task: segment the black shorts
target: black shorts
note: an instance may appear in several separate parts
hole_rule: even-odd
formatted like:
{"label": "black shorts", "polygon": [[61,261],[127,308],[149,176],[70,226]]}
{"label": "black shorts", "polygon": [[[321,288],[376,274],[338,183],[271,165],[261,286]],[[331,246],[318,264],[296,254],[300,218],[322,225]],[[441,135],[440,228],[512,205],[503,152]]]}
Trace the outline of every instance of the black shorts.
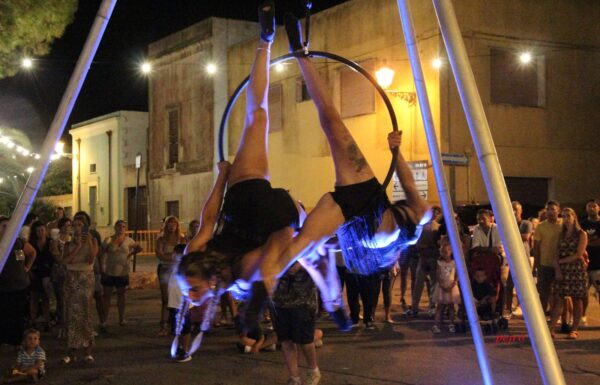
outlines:
{"label": "black shorts", "polygon": [[330,193],[334,200],[340,207],[346,221],[351,221],[354,217],[363,215],[371,211],[381,204],[382,199],[387,201],[387,197],[382,189],[381,185],[375,177],[364,182],[343,186],[336,186],[335,191]]}
{"label": "black shorts", "polygon": [[295,202],[286,190],[279,188],[272,188],[270,182],[264,179],[251,179],[237,183],[226,191],[218,227],[215,235],[209,246],[219,251],[245,253],[264,244],[269,236],[274,232],[289,226],[296,229],[299,227],[299,214]]}
{"label": "black shorts", "polygon": [[291,341],[297,344],[305,345],[314,342],[315,322],[315,314],[314,310],[307,307],[285,308],[275,307],[272,316],[273,323],[279,342],[287,341]]}
{"label": "black shorts", "polygon": [[115,287],[120,288],[129,286],[129,276],[112,276],[102,274],[101,281],[102,286],[111,287]]}

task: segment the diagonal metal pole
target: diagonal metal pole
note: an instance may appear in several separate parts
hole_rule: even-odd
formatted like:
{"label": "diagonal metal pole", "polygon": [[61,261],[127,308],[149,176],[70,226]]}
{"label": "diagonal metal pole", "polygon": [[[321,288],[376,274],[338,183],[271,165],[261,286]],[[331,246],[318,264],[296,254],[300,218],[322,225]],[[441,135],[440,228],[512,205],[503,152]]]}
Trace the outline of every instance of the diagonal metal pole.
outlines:
{"label": "diagonal metal pole", "polygon": [[549,331],[532,275],[528,260],[516,222],[493,140],[472,70],[451,0],[433,0],[433,2],[441,32],[446,48],[475,148],[486,187],[495,215],[498,220],[500,235],[508,253],[508,261],[523,312],[531,342],[544,384],[549,385],[564,385],[565,380]]}
{"label": "diagonal metal pole", "polygon": [[0,241],[0,272],[2,271],[25,218],[31,207],[46,173],[50,162],[50,157],[54,150],[56,144],[60,139],[78,96],[112,13],[117,0],[103,0],[84,46],[51,125],[42,146],[39,166],[34,170],[27,182],[9,222],[4,236]]}
{"label": "diagonal metal pole", "polygon": [[451,197],[444,174],[442,161],[427,92],[411,15],[408,0],[397,0],[405,42],[408,51],[410,63],[418,97],[421,114],[423,121],[439,196],[450,240],[459,279],[458,281],[463,295],[465,309],[468,317],[482,377],[485,385],[492,385],[493,381],[485,346],[482,330],[480,326],[471,286],[460,237],[455,219]]}

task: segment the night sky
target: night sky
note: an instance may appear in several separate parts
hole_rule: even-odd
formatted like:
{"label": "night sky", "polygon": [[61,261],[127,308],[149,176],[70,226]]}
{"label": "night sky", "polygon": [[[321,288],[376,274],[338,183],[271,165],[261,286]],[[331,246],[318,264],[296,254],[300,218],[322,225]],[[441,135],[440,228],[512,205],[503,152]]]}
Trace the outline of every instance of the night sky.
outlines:
{"label": "night sky", "polygon": [[[72,124],[118,110],[131,110],[148,111],[147,80],[139,74],[139,63],[145,58],[148,44],[211,16],[256,21],[258,1],[248,0],[119,0],[117,4],[94,61],[78,99],[65,132],[65,140],[70,138],[66,132]],[[50,54],[35,61],[35,68],[29,72],[22,71],[14,77],[0,80],[0,126],[7,126],[24,130],[31,138],[36,151],[54,115],[100,4],[101,0],[80,0],[74,21],[67,29],[62,38],[55,41]],[[276,0],[277,20],[280,25],[285,11],[291,11],[302,17],[304,0]],[[313,2],[313,12],[317,12],[348,0],[318,0]]]}

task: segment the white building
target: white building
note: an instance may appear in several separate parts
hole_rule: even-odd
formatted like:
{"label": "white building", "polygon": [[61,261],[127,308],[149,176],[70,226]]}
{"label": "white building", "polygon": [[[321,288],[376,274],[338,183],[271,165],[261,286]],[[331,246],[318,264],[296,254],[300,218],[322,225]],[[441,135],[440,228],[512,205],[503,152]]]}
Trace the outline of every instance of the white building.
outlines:
{"label": "white building", "polygon": [[118,111],[73,125],[69,132],[72,137],[73,165],[73,212],[81,210],[88,212],[99,231],[105,234],[109,232],[117,219],[126,219],[129,223],[129,227],[134,228],[136,219],[135,206],[136,169],[136,155],[141,154],[140,184],[138,208],[139,229],[146,229],[148,221],[147,215],[146,178],[148,123],[148,112]]}

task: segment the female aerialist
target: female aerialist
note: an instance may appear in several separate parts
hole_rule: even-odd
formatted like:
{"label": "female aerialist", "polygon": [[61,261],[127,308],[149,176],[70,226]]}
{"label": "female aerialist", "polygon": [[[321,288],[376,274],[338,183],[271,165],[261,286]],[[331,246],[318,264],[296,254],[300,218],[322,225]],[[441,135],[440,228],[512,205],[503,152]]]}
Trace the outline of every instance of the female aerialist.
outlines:
{"label": "female aerialist", "polygon": [[[305,212],[285,189],[272,189],[270,184],[267,155],[268,123],[268,98],[270,47],[275,34],[275,17],[273,1],[264,1],[259,8],[259,20],[261,27],[260,41],[257,48],[246,96],[246,114],[242,136],[233,164],[222,162],[218,163],[219,174],[202,210],[199,230],[188,245],[179,267],[180,276],[179,283],[183,293],[196,305],[214,295],[220,295],[236,282],[246,290],[250,290],[250,282],[259,281],[261,276],[260,261],[245,254],[262,246],[272,233],[283,228],[298,229],[306,217]],[[263,286],[254,284],[252,288],[253,294],[254,300],[260,305],[267,296]],[[257,321],[244,320],[248,323]]]}

